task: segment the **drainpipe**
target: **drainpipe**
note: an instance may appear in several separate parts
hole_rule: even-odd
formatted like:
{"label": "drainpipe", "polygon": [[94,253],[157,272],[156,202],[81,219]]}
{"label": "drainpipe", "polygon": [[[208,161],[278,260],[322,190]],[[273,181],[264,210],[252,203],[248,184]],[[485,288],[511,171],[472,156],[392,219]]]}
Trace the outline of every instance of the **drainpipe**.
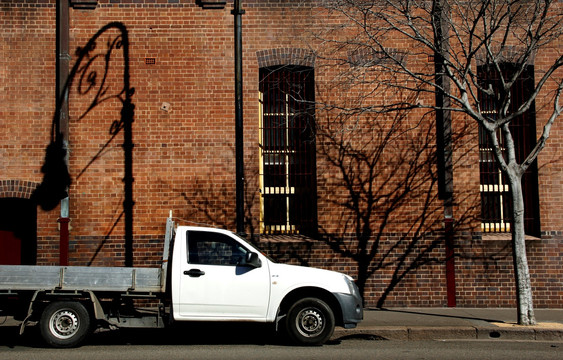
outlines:
{"label": "drainpipe", "polygon": [[[56,2],[57,6],[56,11],[56,50],[57,54],[56,59],[56,104],[59,108],[58,131],[61,133],[54,136],[63,136],[63,146],[66,151],[65,161],[68,168],[68,142],[69,136],[68,95],[68,91],[66,84],[68,79],[70,58],[69,51],[69,0],[60,0]],[[61,200],[60,207],[60,216],[58,220],[60,231],[59,258],[59,262],[61,266],[68,266],[69,237],[69,196]]]}
{"label": "drainpipe", "polygon": [[450,14],[447,2],[443,0],[434,0],[432,12],[434,28],[434,41],[436,50],[434,55],[436,88],[435,95],[436,109],[437,160],[438,176],[438,191],[439,199],[443,200],[444,212],[444,226],[446,269],[447,307],[456,307],[455,261],[454,232],[453,203],[453,179],[451,133],[451,120],[450,101],[446,94],[450,89],[449,79],[445,74],[445,63],[449,48],[449,24]]}
{"label": "drainpipe", "polygon": [[234,46],[235,68],[235,136],[236,178],[236,219],[237,233],[244,234],[245,230],[244,217],[244,154],[243,146],[244,144],[243,121],[243,87],[242,64],[242,16],[245,12],[242,8],[241,0],[235,0],[232,12],[234,16],[234,36],[235,42]]}

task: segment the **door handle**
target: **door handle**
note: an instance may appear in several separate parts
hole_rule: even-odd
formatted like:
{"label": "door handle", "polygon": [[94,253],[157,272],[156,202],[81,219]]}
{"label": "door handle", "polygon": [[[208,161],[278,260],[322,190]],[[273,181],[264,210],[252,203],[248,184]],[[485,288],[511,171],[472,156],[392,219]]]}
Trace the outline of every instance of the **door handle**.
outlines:
{"label": "door handle", "polygon": [[199,277],[206,274],[205,273],[205,272],[198,269],[189,269],[191,270],[185,271],[182,273],[185,275],[187,275],[191,277]]}

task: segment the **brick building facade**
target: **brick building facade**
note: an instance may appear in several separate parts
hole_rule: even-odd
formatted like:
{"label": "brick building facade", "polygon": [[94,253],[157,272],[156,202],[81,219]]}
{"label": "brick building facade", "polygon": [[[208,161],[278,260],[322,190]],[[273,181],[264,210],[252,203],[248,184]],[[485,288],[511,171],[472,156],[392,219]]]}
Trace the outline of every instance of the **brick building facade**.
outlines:
{"label": "brick building facade", "polygon": [[[382,118],[360,117],[342,120],[327,106],[326,97],[353,103],[357,90],[337,81],[338,76],[328,60],[314,55],[311,31],[334,15],[318,11],[307,1],[243,0],[244,147],[246,233],[266,252],[279,261],[326,268],[344,272],[364,281],[366,306],[444,306],[448,304],[443,204],[439,199],[435,160],[434,120],[421,112],[410,112],[405,120],[393,114]],[[102,27],[114,23],[122,24],[128,35],[128,54],[124,50],[122,28],[111,27],[100,36],[75,73],[69,92],[70,237],[69,265],[103,266],[123,265],[130,250],[134,266],[158,266],[164,234],[164,222],[171,210],[179,222],[203,224],[235,230],[234,52],[232,2],[172,0],[71,1],[69,30],[71,67],[78,63],[79,53]],[[43,180],[42,166],[51,137],[55,111],[56,1],[25,0],[1,2],[0,122],[3,136],[0,142],[0,192],[1,224],[0,262],[55,265],[59,262],[59,207],[45,212],[34,201],[33,192]],[[515,306],[515,294],[509,233],[481,232],[478,131],[467,119],[459,118],[453,124],[455,132],[461,134],[454,146],[454,205],[455,294],[458,307]],[[563,214],[559,211],[563,198],[560,180],[562,128],[556,121],[550,141],[538,161],[539,234],[526,241],[536,307],[563,307]],[[129,94],[135,107],[132,128],[132,183],[125,181],[124,130],[120,122],[125,96],[122,91],[125,77],[135,91]],[[127,250],[124,202],[128,185],[132,193],[132,249]],[[538,134],[547,112],[538,105]],[[388,133],[395,141],[382,143],[379,134]],[[378,95],[377,102],[399,95]],[[409,44],[395,44],[396,48],[407,51]],[[286,98],[279,105],[280,93]]]}

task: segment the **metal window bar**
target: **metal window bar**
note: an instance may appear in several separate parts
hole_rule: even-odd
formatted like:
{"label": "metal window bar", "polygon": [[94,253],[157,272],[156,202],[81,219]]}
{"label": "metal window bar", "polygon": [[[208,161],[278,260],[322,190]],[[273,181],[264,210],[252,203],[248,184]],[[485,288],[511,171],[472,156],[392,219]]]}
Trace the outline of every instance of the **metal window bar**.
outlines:
{"label": "metal window bar", "polygon": [[315,150],[313,134],[314,122],[314,112],[312,107],[314,94],[312,69],[298,67],[261,68],[260,79],[260,132],[259,136],[260,148],[260,176],[261,208],[260,221],[262,233],[302,233],[314,231],[316,227],[316,191]]}
{"label": "metal window bar", "polygon": [[[510,232],[510,225],[512,221],[512,206],[508,182],[506,178],[501,172],[495,160],[492,147],[485,131],[479,130],[479,143],[480,155],[479,159],[480,171],[481,215],[482,220],[481,229],[485,232]],[[539,205],[538,198],[537,165],[535,164],[528,169],[523,178],[523,187],[525,203],[525,223],[526,233],[533,235],[539,235]],[[510,130],[514,139],[517,152],[517,161],[521,162],[535,144],[535,110],[533,106],[527,113],[513,120],[510,125]],[[513,87],[511,95],[512,99],[509,111],[515,111],[529,95],[529,93],[533,88],[533,66],[529,66]],[[494,118],[497,113],[494,98],[480,93],[480,101],[483,113]],[[490,70],[484,66],[479,69],[479,76],[484,83],[491,83],[493,88],[498,87],[498,76],[494,70]],[[506,64],[504,71],[506,77],[511,71],[510,64]],[[504,152],[503,143],[503,137],[499,136],[502,151]]]}

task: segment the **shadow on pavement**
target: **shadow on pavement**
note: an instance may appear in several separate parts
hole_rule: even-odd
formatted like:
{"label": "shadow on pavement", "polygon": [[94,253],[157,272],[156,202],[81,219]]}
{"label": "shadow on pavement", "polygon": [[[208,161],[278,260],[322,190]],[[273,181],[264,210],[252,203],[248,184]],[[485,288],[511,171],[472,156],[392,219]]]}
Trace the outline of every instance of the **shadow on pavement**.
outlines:
{"label": "shadow on pavement", "polygon": [[467,316],[448,314],[428,312],[413,311],[393,309],[379,308],[378,307],[377,311],[389,312],[394,313],[421,316],[426,316],[438,318],[446,318],[466,320],[472,320],[490,322],[488,323],[495,322],[499,322],[504,323],[505,321],[497,319],[476,317],[477,316]]}
{"label": "shadow on pavement", "polygon": [[283,340],[278,336],[270,325],[259,324],[235,323],[183,323],[181,324],[176,324],[169,328],[163,329],[134,329],[102,330],[98,331],[91,335],[87,344],[92,345],[187,345],[228,344],[251,344],[255,345],[276,344],[282,344]]}
{"label": "shadow on pavement", "polygon": [[[206,345],[211,344],[224,345],[228,344],[257,345],[288,345],[287,341],[275,332],[271,324],[229,323],[181,323],[165,329],[127,329],[109,330],[105,329],[97,330],[87,338],[83,346],[132,345]],[[34,347],[46,347],[42,340],[38,326],[27,326],[23,335],[19,336],[19,326],[0,326],[0,347],[12,348],[17,346]]]}

